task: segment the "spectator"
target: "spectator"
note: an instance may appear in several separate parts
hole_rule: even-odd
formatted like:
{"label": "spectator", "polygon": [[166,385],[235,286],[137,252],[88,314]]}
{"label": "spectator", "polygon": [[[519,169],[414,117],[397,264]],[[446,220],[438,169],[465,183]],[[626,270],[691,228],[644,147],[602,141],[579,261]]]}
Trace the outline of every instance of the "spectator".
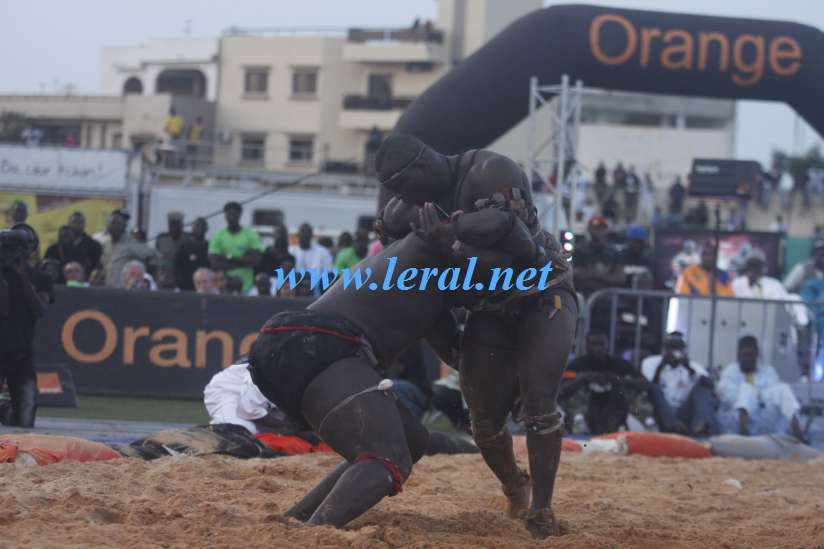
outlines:
{"label": "spectator", "polygon": [[[817,250],[815,266],[816,271],[814,275],[807,278],[801,286],[800,292],[802,300],[808,303],[820,302],[824,301],[824,277],[821,273],[824,269],[824,251]],[[813,378],[816,380],[821,380],[824,369],[824,306],[817,305],[813,308],[816,319],[816,323],[818,331],[818,350]]]}
{"label": "spectator", "polygon": [[87,258],[83,256],[82,251],[79,247],[75,245],[72,231],[69,226],[63,225],[58,231],[58,242],[48,247],[44,254],[44,259],[50,259],[56,261],[59,266],[59,275],[56,282],[61,284],[65,282],[63,275],[63,269],[66,264],[70,262],[77,262],[82,265],[88,263]]}
{"label": "spectator", "polygon": [[164,130],[172,142],[177,141],[182,135],[185,125],[184,119],[181,115],[177,114],[176,109],[172,107],[170,109],[164,125]]}
{"label": "spectator", "polygon": [[618,262],[625,267],[642,267],[651,273],[652,269],[651,255],[648,244],[648,233],[647,229],[639,225],[631,225],[627,231],[627,243],[623,250],[619,253]]}
{"label": "spectator", "polygon": [[219,270],[212,270],[213,276],[213,288],[217,294],[223,294],[226,289],[226,272]]}
{"label": "spectator", "polygon": [[208,222],[202,217],[198,217],[193,221],[191,238],[187,238],[181,244],[174,259],[174,271],[175,281],[179,290],[190,291],[195,289],[193,282],[193,275],[198,269],[209,266],[209,243],[205,237],[208,230]]}
{"label": "spectator", "polygon": [[147,243],[147,234],[143,229],[139,227],[135,227],[131,232],[131,236],[135,241],[143,244]]}
{"label": "spectator", "polygon": [[184,214],[178,211],[172,211],[167,214],[167,232],[163,232],[158,235],[155,242],[155,246],[160,255],[160,267],[174,269],[177,253],[185,242],[190,239],[190,235],[185,234],[183,230],[184,220]]}
{"label": "spectator", "polygon": [[122,283],[121,287],[127,290],[147,290],[151,289],[151,283],[146,277],[147,273],[144,265],[141,261],[135,260],[130,260],[123,266],[121,277]]}
{"label": "spectator", "polygon": [[698,229],[707,229],[709,222],[709,210],[706,201],[702,200],[694,207],[689,210],[684,219],[685,223],[689,228]]}
{"label": "spectator", "polygon": [[187,136],[187,152],[189,167],[194,168],[197,163],[197,159],[204,131],[203,121],[201,116],[197,116],[194,123],[189,128]]}
{"label": "spectator", "polygon": [[806,281],[813,278],[824,279],[824,238],[818,237],[813,240],[812,247],[811,258],[805,261],[796,264],[784,279],[784,285],[788,292],[795,293],[799,292]]}
{"label": "spectator", "polygon": [[215,286],[215,273],[210,269],[205,267],[201,267],[196,269],[192,277],[194,290],[199,294],[216,294],[220,293]]}
{"label": "spectator", "polygon": [[226,274],[225,281],[223,293],[226,295],[243,295],[243,280],[239,276],[231,275]]}
{"label": "spectator", "polygon": [[90,275],[93,269],[97,268],[101,263],[101,259],[103,251],[102,245],[97,241],[88,235],[85,231],[86,220],[84,214],[79,211],[75,211],[69,218],[68,224],[72,232],[73,238],[73,243],[80,251],[81,256],[84,257],[85,262],[83,264],[86,274]]}
{"label": "spectator", "polygon": [[256,273],[265,273],[271,276],[276,269],[280,268],[282,261],[291,256],[289,253],[289,237],[287,229],[282,224],[274,227],[273,235],[274,239],[273,245],[268,247],[261,255],[261,259],[256,269]]}
{"label": "spectator", "polygon": [[711,295],[711,282],[714,270],[715,284],[715,291],[717,296],[733,297],[731,278],[730,274],[716,267],[716,248],[712,243],[706,243],[701,252],[701,260],[699,264],[685,267],[676,281],[675,293],[706,296]]}
{"label": "spectator", "polygon": [[637,221],[643,225],[651,225],[655,216],[655,190],[653,181],[649,173],[646,173],[640,190],[639,201],[639,208]]}
{"label": "spectator", "polygon": [[717,424],[715,420],[716,399],[712,389],[712,382],[705,367],[698,363],[689,359],[686,348],[686,342],[680,332],[671,332],[664,341],[662,354],[650,356],[641,363],[641,370],[645,378],[660,388],[665,399],[659,410],[661,430],[680,433],[692,436],[705,436],[717,433]]}
{"label": "spectator", "polygon": [[564,382],[560,392],[560,400],[566,412],[567,425],[571,430],[578,415],[582,416],[590,434],[597,435],[617,431],[625,425],[630,411],[629,386],[639,387],[631,383],[625,387],[625,380],[643,380],[637,370],[627,361],[609,354],[609,343],[606,334],[601,332],[590,332],[585,339],[586,353],[572,361],[566,369],[574,375],[571,382]]}
{"label": "spectator", "polygon": [[304,223],[299,226],[298,237],[299,243],[289,247],[289,253],[296,258],[295,267],[298,270],[312,270],[319,272],[330,271],[333,267],[333,260],[331,254],[328,249],[318,243],[312,241],[313,237],[313,227],[308,223]]}
{"label": "spectator", "polygon": [[265,273],[258,273],[254,279],[254,286],[248,293],[249,296],[256,296],[271,297],[273,294],[272,287],[273,289],[272,276]]}
{"label": "spectator", "polygon": [[62,277],[62,266],[58,260],[54,259],[43,259],[39,265],[39,271],[51,281],[52,285],[56,285]]}
{"label": "spectator", "polygon": [[735,206],[731,206],[729,210],[728,217],[724,228],[728,231],[742,231],[746,230],[746,221],[744,215],[740,209]]}
{"label": "spectator", "polygon": [[376,239],[370,243],[368,253],[368,258],[376,254],[381,252],[383,248],[383,243],[380,239]]}
{"label": "spectator", "polygon": [[159,257],[157,251],[145,244],[135,240],[130,236],[126,232],[129,215],[120,209],[111,214],[106,231],[106,238],[103,244],[103,254],[101,259],[105,272],[107,287],[123,288],[123,279],[122,275],[125,265],[131,261],[140,261],[144,266],[148,264],[152,268],[156,267]]}
{"label": "spectator", "polygon": [[770,171],[763,174],[763,180],[761,196],[761,208],[766,211],[770,209],[773,195],[777,189],[781,176],[780,164],[778,162],[774,162]]}
{"label": "spectator", "polygon": [[158,269],[157,284],[157,289],[167,291],[179,291],[179,290],[176,284],[174,269],[170,266],[163,266]]}
{"label": "spectator", "polygon": [[369,233],[364,229],[357,229],[355,237],[352,246],[341,250],[338,254],[335,260],[335,268],[341,271],[345,269],[350,269],[356,267],[361,261],[367,257],[369,245]]}
{"label": "spectator", "polygon": [[683,184],[680,176],[677,176],[669,191],[670,201],[670,213],[676,216],[679,216],[683,213],[684,203],[686,195],[686,190]]}
{"label": "spectator", "polygon": [[622,287],[624,283],[624,275],[620,265],[617,249],[607,241],[609,223],[604,217],[596,216],[591,219],[588,225],[589,240],[576,248],[573,259],[574,263],[574,281],[576,289],[587,296],[596,290],[605,287]]}
{"label": "spectator", "polygon": [[471,422],[469,414],[464,402],[460,388],[459,375],[457,371],[450,368],[448,375],[435,381],[432,386],[432,395],[431,404],[434,409],[446,415],[452,425],[457,430],[471,435]]}
{"label": "spectator", "polygon": [[106,287],[106,277],[105,270],[101,267],[102,268],[97,268],[92,271],[89,278],[89,287]]}
{"label": "spectator", "polygon": [[602,205],[601,211],[603,218],[607,219],[610,223],[614,224],[618,221],[619,215],[619,208],[618,203],[615,197],[615,190],[611,189]]}
{"label": "spectator", "polygon": [[778,182],[778,187],[781,200],[781,207],[783,211],[791,211],[793,206],[794,190],[795,186],[793,178],[788,172],[781,170]]}
{"label": "spectator", "polygon": [[224,211],[227,227],[217,232],[209,243],[209,260],[213,270],[225,271],[227,276],[233,276],[239,278],[241,282],[241,287],[239,293],[247,292],[253,287],[254,268],[259,262],[263,248],[258,233],[252,229],[240,226],[240,219],[242,212],[242,206],[236,202],[230,202],[224,205]]}
{"label": "spectator", "polygon": [[[26,230],[29,234],[27,245],[21,245],[19,252],[12,257],[5,256],[0,263],[0,381],[5,380],[11,396],[11,410],[10,425],[28,428],[34,427],[37,405],[37,383],[34,359],[34,333],[36,321],[44,315],[48,305],[54,302],[53,286],[50,279],[32,268],[31,256],[36,246],[37,235],[30,227]],[[13,227],[24,228],[19,223]]]}
{"label": "spectator", "polygon": [[352,246],[354,241],[353,235],[347,231],[343,231],[339,236],[337,241],[336,250],[336,255],[344,249]]}
{"label": "spectator", "polygon": [[428,374],[422,348],[422,344],[418,343],[411,346],[398,355],[393,363],[388,369],[386,374],[394,383],[393,390],[398,398],[415,417],[421,418],[427,410],[432,388],[432,380]]}
{"label": "spectator", "polygon": [[[764,275],[766,263],[765,255],[759,250],[754,250],[745,263],[742,276],[738,276],[733,280],[732,287],[735,296],[741,298],[770,299],[784,301],[790,301],[798,299],[798,297],[788,293],[779,280]],[[804,305],[787,307],[796,326],[801,327],[806,326],[809,321],[807,309]]]}
{"label": "spectator", "polygon": [[634,166],[630,166],[625,177],[625,220],[627,224],[633,223],[637,217],[638,209],[639,197],[641,190],[641,181],[635,172]]}
{"label": "spectator", "polygon": [[595,180],[594,183],[594,192],[599,206],[602,206],[608,191],[608,187],[606,179],[607,171],[604,162],[600,161],[594,173]]}
{"label": "spectator", "polygon": [[16,224],[25,223],[28,217],[28,208],[25,202],[21,200],[15,200],[11,205],[8,211],[10,220],[9,226],[18,225]]}
{"label": "spectator", "polygon": [[77,262],[68,262],[63,269],[63,273],[66,287],[87,287],[90,285],[85,280],[85,273],[81,264]]}
{"label": "spectator", "polygon": [[613,186],[615,191],[624,191],[625,188],[627,172],[625,170],[622,163],[618,162],[612,174],[612,180]]}
{"label": "spectator", "polygon": [[774,221],[769,225],[769,231],[784,234],[786,234],[788,230],[786,223],[784,222],[782,214],[777,214]]}
{"label": "spectator", "polygon": [[798,417],[801,407],[790,387],[785,383],[781,382],[774,368],[759,361],[758,341],[752,336],[743,336],[738,343],[738,360],[724,367],[718,386],[718,392],[722,405],[719,416],[724,432],[737,432],[744,436],[761,434],[784,433],[789,429],[796,438],[802,440],[803,436]]}

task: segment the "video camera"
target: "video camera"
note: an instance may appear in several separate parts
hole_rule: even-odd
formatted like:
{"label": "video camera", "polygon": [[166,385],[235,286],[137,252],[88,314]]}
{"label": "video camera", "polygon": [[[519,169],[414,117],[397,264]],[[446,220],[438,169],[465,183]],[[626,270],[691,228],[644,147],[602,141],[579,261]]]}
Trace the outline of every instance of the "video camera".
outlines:
{"label": "video camera", "polygon": [[0,267],[6,267],[15,265],[22,259],[29,257],[37,249],[38,243],[38,239],[33,229],[27,225],[23,224],[17,224],[12,229],[0,230]]}

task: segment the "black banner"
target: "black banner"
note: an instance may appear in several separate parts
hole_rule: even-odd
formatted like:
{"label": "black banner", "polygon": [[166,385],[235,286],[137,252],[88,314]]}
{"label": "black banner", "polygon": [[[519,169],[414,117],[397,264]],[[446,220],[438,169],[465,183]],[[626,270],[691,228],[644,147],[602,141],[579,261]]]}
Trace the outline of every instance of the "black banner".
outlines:
{"label": "black banner", "polygon": [[57,287],[56,302],[38,323],[35,344],[35,359],[38,364],[69,364],[78,393],[83,394],[202,398],[203,389],[211,377],[237,357],[247,352],[259,329],[268,318],[280,311],[305,308],[310,300],[223,296],[205,296],[189,292],[132,292],[120,290]]}
{"label": "black banner", "polygon": [[529,77],[537,76],[541,85],[557,84],[565,73],[591,87],[652,93],[782,101],[789,104],[824,136],[824,33],[813,27],[795,23],[632,10],[581,5],[564,5],[538,10],[516,21],[429,88],[408,107],[396,126],[396,132],[413,134],[441,153],[450,154],[488,145],[527,115]]}

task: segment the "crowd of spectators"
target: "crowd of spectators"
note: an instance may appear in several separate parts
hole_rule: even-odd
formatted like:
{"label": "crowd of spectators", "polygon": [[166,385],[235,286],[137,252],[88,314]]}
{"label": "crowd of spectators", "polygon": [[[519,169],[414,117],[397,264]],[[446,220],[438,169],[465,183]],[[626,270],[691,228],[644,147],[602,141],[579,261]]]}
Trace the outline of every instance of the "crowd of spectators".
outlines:
{"label": "crowd of spectators", "polygon": [[[286,274],[294,268],[327,271],[352,268],[368,255],[373,242],[367,229],[341,233],[336,243],[327,237],[315,238],[313,227],[308,222],[300,225],[295,243],[291,245],[288,230],[282,225],[273,227],[273,243],[266,248],[257,230],[240,224],[243,208],[238,202],[228,202],[223,209],[226,226],[207,238],[209,223],[201,216],[192,221],[188,233],[182,212],[172,211],[167,214],[167,230],[157,235],[153,241],[147,241],[145,232],[137,228],[129,230],[130,215],[124,210],[112,211],[103,233],[92,237],[85,232],[85,216],[79,211],[69,217],[67,225],[59,227],[57,242],[47,247],[37,269],[51,278],[54,284],[76,287],[102,287],[141,291],[191,291],[203,294],[220,294],[268,297],[307,297],[313,295],[309,277],[295,288],[279,287],[274,274],[280,268]],[[14,223],[22,223],[28,214],[24,202],[16,202],[10,211]]]}
{"label": "crowd of spectators", "polygon": [[621,357],[609,355],[607,335],[600,332],[590,332],[586,337],[586,352],[570,362],[561,390],[559,401],[564,410],[568,429],[576,433],[601,434],[626,429],[655,428],[660,431],[702,437],[723,433],[747,435],[782,433],[788,432],[800,440],[805,438],[799,420],[801,406],[789,385],[781,381],[775,369],[760,356],[758,340],[750,334],[739,338],[737,349],[737,360],[725,366],[717,383],[706,367],[688,356],[687,345],[683,334],[679,332],[668,333],[660,353],[645,358],[639,371]]}

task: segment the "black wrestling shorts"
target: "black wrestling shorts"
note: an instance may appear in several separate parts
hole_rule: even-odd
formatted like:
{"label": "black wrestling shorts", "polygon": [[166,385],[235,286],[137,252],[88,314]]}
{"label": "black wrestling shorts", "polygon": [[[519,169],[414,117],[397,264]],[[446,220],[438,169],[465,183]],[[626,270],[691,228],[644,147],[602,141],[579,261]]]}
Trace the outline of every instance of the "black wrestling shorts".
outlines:
{"label": "black wrestling shorts", "polygon": [[304,392],[311,381],[332,364],[341,359],[362,354],[368,356],[368,343],[360,330],[341,317],[307,309],[299,311],[284,311],[271,318],[262,329],[250,358],[249,370],[253,381],[263,395],[291,418],[297,419],[302,417],[301,404]]}

